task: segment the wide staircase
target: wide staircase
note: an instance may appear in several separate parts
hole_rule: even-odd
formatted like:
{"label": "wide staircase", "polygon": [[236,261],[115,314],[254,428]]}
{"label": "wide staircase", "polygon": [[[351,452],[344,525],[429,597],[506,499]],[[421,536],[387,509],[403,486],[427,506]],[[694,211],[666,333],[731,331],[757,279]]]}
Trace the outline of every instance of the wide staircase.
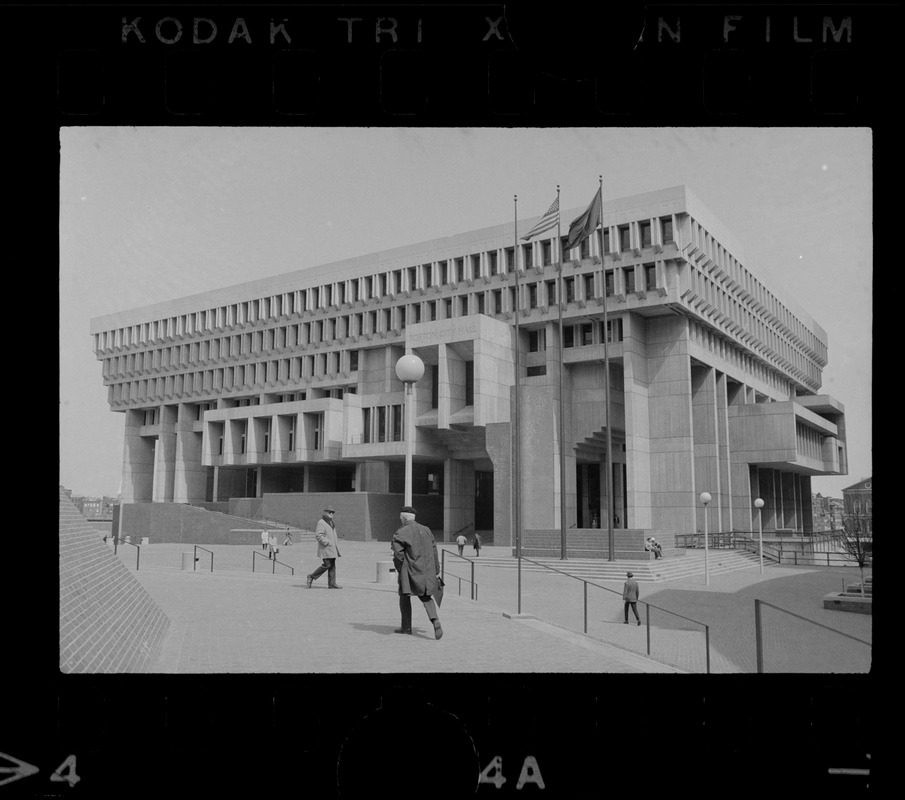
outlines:
{"label": "wide staircase", "polygon": [[[548,571],[548,567],[582,579],[602,581],[623,581],[627,571],[632,571],[638,581],[658,582],[684,580],[705,575],[704,550],[686,550],[684,555],[664,558],[656,561],[634,560],[609,561],[598,559],[566,559],[542,558],[522,559],[522,570],[537,571]],[[710,550],[707,572],[712,575],[760,567],[758,555],[742,550]],[[503,569],[518,569],[518,561],[515,556],[482,556],[474,562],[483,567],[493,567]]]}

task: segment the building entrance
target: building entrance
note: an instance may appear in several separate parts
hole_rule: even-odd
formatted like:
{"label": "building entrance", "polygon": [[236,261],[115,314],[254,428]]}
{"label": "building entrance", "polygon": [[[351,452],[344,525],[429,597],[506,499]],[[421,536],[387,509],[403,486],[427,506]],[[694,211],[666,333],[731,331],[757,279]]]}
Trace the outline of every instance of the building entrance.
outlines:
{"label": "building entrance", "polygon": [[579,462],[576,466],[576,478],[578,513],[578,520],[577,524],[579,528],[593,528],[602,527],[601,504],[601,465],[597,463],[585,463]]}
{"label": "building entrance", "polygon": [[493,480],[493,472],[475,471],[475,530],[490,530],[494,529]]}

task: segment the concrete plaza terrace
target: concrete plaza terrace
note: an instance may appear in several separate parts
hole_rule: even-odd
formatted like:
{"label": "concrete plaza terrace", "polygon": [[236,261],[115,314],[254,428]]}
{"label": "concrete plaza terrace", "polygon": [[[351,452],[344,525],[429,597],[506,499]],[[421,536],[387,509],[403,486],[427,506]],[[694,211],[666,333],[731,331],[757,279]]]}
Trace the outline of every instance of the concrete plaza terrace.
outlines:
{"label": "concrete plaza terrace", "polygon": [[[164,544],[142,546],[139,571],[135,571],[137,549],[122,544],[117,554],[172,621],[157,658],[147,670],[154,673],[704,673],[706,662],[703,628],[659,609],[710,625],[710,670],[712,674],[756,673],[754,599],[764,600],[764,668],[767,673],[869,673],[872,648],[848,637],[872,643],[872,616],[823,609],[823,596],[858,578],[856,569],[766,566],[762,576],[757,568],[712,575],[708,586],[703,575],[685,580],[641,584],[642,626],[622,623],[621,582],[598,581],[613,592],[588,586],[588,634],[584,635],[582,582],[552,573],[522,569],[522,609],[517,614],[518,570],[491,563],[498,557],[510,557],[509,548],[487,547],[475,561],[478,601],[470,600],[467,581],[471,565],[447,557],[447,588],[440,613],[445,637],[435,641],[428,619],[417,603],[413,610],[414,636],[394,635],[399,618],[395,583],[377,583],[377,563],[390,560],[388,544],[340,541],[342,556],[337,563],[340,591],[329,591],[324,578],[307,590],[304,577],[319,564],[312,541],[281,548],[280,563],[274,573],[260,546],[222,545],[199,548],[196,571],[182,570],[183,553],[193,553],[192,545]],[[647,656],[647,606],[650,602],[650,651]],[[849,636],[805,622],[795,614]]]}

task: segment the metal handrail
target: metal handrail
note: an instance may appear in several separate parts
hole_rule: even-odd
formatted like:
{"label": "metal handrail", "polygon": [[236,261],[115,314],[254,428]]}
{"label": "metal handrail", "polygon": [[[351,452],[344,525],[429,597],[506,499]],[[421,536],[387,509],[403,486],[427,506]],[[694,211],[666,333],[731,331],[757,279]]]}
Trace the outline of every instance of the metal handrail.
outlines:
{"label": "metal handrail", "polygon": [[755,599],[755,643],[756,651],[757,673],[764,673],[763,662],[763,636],[761,606],[765,605],[807,622],[865,645],[872,647],[872,643],[813,620],[762,600]]}
{"label": "metal handrail", "polygon": [[[272,568],[272,574],[275,574],[275,569],[276,563],[280,563],[281,565],[286,566],[291,570],[291,574],[294,575],[294,568],[284,562],[279,561],[275,558],[271,559],[268,559],[273,561]],[[264,557],[263,553],[259,553],[257,550],[253,550],[252,553],[253,557],[252,562],[252,572],[255,573],[255,557]]]}
{"label": "metal handrail", "polygon": [[[685,620],[694,624],[703,626],[705,634],[706,673],[710,674],[710,640],[709,625],[661,607],[644,602],[647,610],[646,617],[647,643],[647,654],[651,655],[650,640],[650,609],[654,608]],[[587,586],[591,585],[617,595],[621,596],[621,592],[560,570],[543,563],[521,556],[521,559],[566,576],[573,579],[581,581],[583,585],[584,601],[584,633],[587,634],[588,605],[587,600]]]}
{"label": "metal handrail", "polygon": [[[139,571],[140,553],[141,546],[133,543],[133,542],[123,539],[123,543],[130,545],[137,548],[136,559],[136,570]],[[116,541],[115,543],[114,552],[117,553],[116,545]]]}
{"label": "metal handrail", "polygon": [[211,554],[210,568],[211,574],[213,571],[213,551],[207,549],[198,545],[194,545],[193,554],[193,572],[195,569],[195,564],[197,561],[197,550],[201,549]]}
{"label": "metal handrail", "polygon": [[455,575],[451,575],[459,580],[459,593],[461,597],[461,583],[463,579],[471,585],[470,599],[477,600],[478,594],[478,586],[474,580],[474,570],[475,564],[474,560],[465,557],[444,548],[440,548],[441,554],[441,569],[440,573],[441,579],[446,580],[445,565],[445,558],[448,551],[452,557],[463,560],[471,564],[471,580]]}

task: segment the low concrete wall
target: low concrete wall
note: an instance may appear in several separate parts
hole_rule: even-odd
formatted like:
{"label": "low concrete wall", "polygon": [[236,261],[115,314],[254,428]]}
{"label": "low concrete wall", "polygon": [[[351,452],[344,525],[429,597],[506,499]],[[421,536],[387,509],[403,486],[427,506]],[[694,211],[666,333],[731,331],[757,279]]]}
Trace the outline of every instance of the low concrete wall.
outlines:
{"label": "low concrete wall", "polygon": [[825,609],[872,615],[872,597],[869,596],[863,597],[847,594],[837,593],[832,593],[824,596],[823,605]]}
{"label": "low concrete wall", "polygon": [[[609,557],[608,531],[604,529],[569,528],[566,532],[566,556],[574,558],[605,559]],[[654,560],[654,554],[644,549],[645,541],[652,534],[648,529],[614,529],[614,557],[618,560]],[[540,558],[560,557],[562,550],[562,541],[561,530],[525,530],[522,545],[522,555],[531,558]],[[673,542],[657,536],[665,555],[680,555],[684,550],[679,551],[672,547]]]}
{"label": "low concrete wall", "polygon": [[[229,508],[235,512],[246,511],[250,517],[223,514],[197,507],[174,503],[128,503],[122,505],[119,534],[136,542],[146,539],[151,543],[224,544],[260,544],[260,530],[284,525],[297,529],[314,530],[324,508],[330,506],[336,509],[335,522],[341,537],[354,541],[390,541],[400,524],[399,514],[404,502],[403,494],[332,493],[302,493],[266,494],[261,498],[242,499],[230,503]],[[418,521],[431,528],[438,541],[442,541],[443,499],[439,495],[415,496],[413,501]]]}

